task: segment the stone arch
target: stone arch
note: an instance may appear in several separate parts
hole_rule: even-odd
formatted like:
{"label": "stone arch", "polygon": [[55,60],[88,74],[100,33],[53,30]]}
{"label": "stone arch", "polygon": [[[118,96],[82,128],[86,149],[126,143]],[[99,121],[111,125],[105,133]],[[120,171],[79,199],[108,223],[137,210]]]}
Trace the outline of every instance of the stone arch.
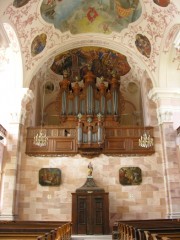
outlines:
{"label": "stone arch", "polygon": [[[2,21],[0,22],[1,28],[1,32],[2,38],[6,40],[6,43],[3,48],[4,48],[4,52],[3,53],[1,52],[0,54],[4,64],[3,75],[7,75],[8,79],[6,79],[5,84],[8,84],[8,87],[13,88],[18,88],[23,86],[23,73],[22,60],[21,51],[17,35],[12,25],[6,21]],[[4,56],[1,55],[4,53]]]}
{"label": "stone arch", "polygon": [[23,74],[22,59],[20,47],[17,35],[13,27],[10,23],[6,21],[0,20],[0,27],[1,45],[0,50],[1,48],[0,55],[1,62],[0,67],[0,78],[2,79],[1,83],[0,106],[2,115],[1,119],[1,123],[5,126],[8,124],[9,118],[9,112],[11,112],[11,110],[15,111],[14,107],[16,103],[17,99],[16,100],[17,92],[20,92],[22,87],[23,87]]}
{"label": "stone arch", "polygon": [[[37,74],[40,68],[42,68],[44,63],[48,61],[48,62],[52,62],[55,55],[59,54],[64,52],[75,48],[88,46],[101,47],[108,48],[112,50],[116,51],[126,56],[130,65],[134,67],[135,70],[136,66],[142,67],[141,68],[142,73],[146,70],[153,83],[153,86],[156,86],[155,80],[153,75],[151,71],[148,68],[148,67],[141,57],[137,55],[135,51],[126,47],[122,44],[119,42],[112,41],[111,37],[107,38],[106,36],[102,36],[95,34],[87,34],[87,35],[83,37],[87,39],[85,40],[81,41],[81,36],[77,36],[76,38],[71,37],[69,41],[64,41],[59,48],[59,46],[58,46],[53,49],[50,49],[48,53],[47,51],[42,58],[40,64],[36,65],[33,72],[33,76]],[[28,80],[27,78],[27,84],[25,85],[29,86],[32,79],[30,76]],[[137,72],[137,76],[139,73],[139,68],[138,68]]]}
{"label": "stone arch", "polygon": [[161,62],[159,72],[159,78],[158,87],[167,88],[171,88],[172,85],[174,88],[178,87],[179,89],[180,85],[180,75],[178,71],[176,70],[180,70],[179,57],[179,50],[175,48],[174,42],[176,37],[180,30],[180,24],[173,24],[175,25],[171,25],[165,35],[162,44],[162,49],[159,62],[160,61]]}

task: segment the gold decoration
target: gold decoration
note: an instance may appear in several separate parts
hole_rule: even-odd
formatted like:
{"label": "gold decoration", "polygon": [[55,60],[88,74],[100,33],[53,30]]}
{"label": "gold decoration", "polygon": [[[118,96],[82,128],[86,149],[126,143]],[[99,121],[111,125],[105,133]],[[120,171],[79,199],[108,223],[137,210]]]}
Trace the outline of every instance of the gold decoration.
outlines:
{"label": "gold decoration", "polygon": [[139,140],[139,146],[145,148],[149,148],[153,146],[153,139],[150,135],[150,134],[145,131],[144,132],[141,136]]}

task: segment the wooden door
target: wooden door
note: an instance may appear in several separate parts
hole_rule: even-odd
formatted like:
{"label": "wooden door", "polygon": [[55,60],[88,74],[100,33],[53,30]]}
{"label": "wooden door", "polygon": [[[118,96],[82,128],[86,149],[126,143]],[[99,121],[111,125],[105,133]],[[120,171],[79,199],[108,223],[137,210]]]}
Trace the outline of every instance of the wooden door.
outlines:
{"label": "wooden door", "polygon": [[103,218],[104,220],[103,213],[104,205],[103,201],[103,197],[101,196],[93,196],[92,194],[92,200],[91,198],[92,204],[92,222],[93,234],[102,234],[104,233],[103,224]]}
{"label": "wooden door", "polygon": [[85,193],[81,194],[73,194],[72,209],[73,233],[78,234],[108,234],[109,232],[109,213],[108,196],[106,193],[105,195],[101,193],[100,194],[94,193],[91,194]]}
{"label": "wooden door", "polygon": [[89,206],[88,197],[86,196],[78,196],[77,203],[78,207],[77,205],[77,233],[80,234],[86,234],[87,232],[87,226],[88,222],[87,218],[88,214],[88,204]]}
{"label": "wooden door", "polygon": [[78,196],[78,234],[103,234],[103,197],[101,196],[95,196],[91,194],[90,195],[82,196]]}

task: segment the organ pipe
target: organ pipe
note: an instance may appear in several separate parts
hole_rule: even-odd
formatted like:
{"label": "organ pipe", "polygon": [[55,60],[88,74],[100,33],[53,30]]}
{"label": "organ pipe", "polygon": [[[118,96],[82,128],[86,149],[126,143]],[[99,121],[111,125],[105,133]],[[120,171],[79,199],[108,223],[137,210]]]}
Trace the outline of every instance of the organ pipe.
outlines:
{"label": "organ pipe", "polygon": [[[96,77],[89,68],[86,74],[80,84],[77,77],[75,82],[69,81],[67,74],[64,74],[63,79],[60,84],[60,118],[73,121],[73,116],[79,119],[77,125],[77,139],[78,145],[87,144],[95,144],[93,143],[101,144],[103,141],[103,131],[104,127],[103,122],[106,121],[106,118],[112,116],[117,120],[120,115],[120,104],[119,100],[120,98],[119,93],[120,83],[114,75],[111,80],[106,80],[102,77],[99,82],[96,81]],[[66,116],[66,118],[63,117]],[[88,120],[91,119],[91,121]]]}

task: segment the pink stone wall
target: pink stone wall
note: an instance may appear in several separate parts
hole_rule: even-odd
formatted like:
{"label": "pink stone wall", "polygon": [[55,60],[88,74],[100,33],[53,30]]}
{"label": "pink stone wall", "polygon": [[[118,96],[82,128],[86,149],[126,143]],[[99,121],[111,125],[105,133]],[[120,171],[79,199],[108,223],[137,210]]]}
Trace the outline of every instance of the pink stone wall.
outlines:
{"label": "pink stone wall", "polygon": [[[23,156],[23,160],[21,165],[19,183],[18,185],[19,191],[17,192],[19,201],[18,210],[19,219],[26,220],[71,220],[71,204],[72,202],[71,193],[84,184],[87,177],[87,166],[90,160],[94,167],[93,176],[97,185],[104,188],[106,192],[109,192],[109,203],[110,219],[111,225],[117,219],[133,219],[162,218],[166,216],[166,195],[164,185],[164,171],[161,159],[158,153],[155,154],[147,157],[114,157],[102,155],[91,160],[84,158],[79,155],[72,157],[45,157],[33,157]],[[140,185],[130,186],[122,186],[119,182],[119,169],[125,166],[137,166],[141,168],[142,172],[142,182]],[[60,168],[62,173],[61,185],[57,187],[45,187],[40,185],[38,181],[38,173],[41,168],[48,168],[47,167]]]}

